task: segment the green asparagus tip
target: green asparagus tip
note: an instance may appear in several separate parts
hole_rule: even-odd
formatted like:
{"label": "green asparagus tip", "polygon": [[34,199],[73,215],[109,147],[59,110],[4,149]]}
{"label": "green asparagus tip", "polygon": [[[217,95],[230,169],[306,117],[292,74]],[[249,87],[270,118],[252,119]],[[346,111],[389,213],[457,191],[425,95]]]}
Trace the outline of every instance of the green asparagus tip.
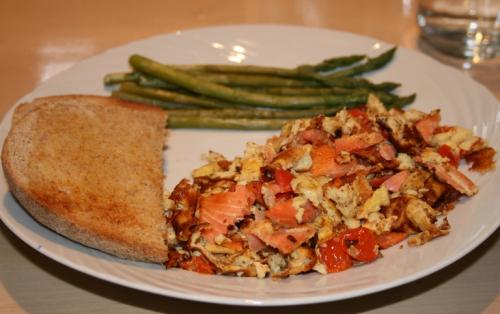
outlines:
{"label": "green asparagus tip", "polygon": [[408,96],[402,97],[400,97],[396,100],[387,106],[390,108],[402,108],[414,102],[416,98],[416,94],[415,93]]}

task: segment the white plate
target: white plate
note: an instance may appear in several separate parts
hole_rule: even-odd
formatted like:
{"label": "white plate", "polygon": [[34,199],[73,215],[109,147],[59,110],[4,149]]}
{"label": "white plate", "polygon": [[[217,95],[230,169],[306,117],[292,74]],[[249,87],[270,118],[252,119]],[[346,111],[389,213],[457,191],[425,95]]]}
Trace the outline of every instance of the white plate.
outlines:
{"label": "white plate", "polygon": [[[329,275],[309,274],[278,281],[203,275],[176,269],[166,270],[161,266],[122,260],[72,242],[39,225],[16,203],[8,191],[3,175],[0,188],[3,202],[0,206],[0,218],[18,237],[43,254],[63,264],[96,277],[129,287],[167,296],[208,302],[241,305],[287,305],[313,303],[338,300],[367,294],[404,284],[432,273],[452,263],[475,248],[497,229],[500,223],[499,194],[495,181],[500,183],[500,172],[496,171],[483,176],[471,175],[481,190],[476,197],[460,203],[449,217],[452,228],[451,234],[418,248],[394,248],[384,251],[384,257],[368,265]],[[88,59],[45,82],[19,101],[26,101],[38,96],[71,93],[109,94],[101,84],[104,73],[128,70],[128,55],[139,53],[167,63],[227,63],[237,59],[246,64],[253,64],[291,67],[302,63],[313,63],[332,56],[364,53],[375,55],[391,46],[371,38],[329,30],[288,26],[253,25],[208,28],[177,32],[131,43]],[[416,52],[400,48],[391,64],[386,68],[371,75],[374,81],[390,80],[403,83],[400,94],[416,92],[419,97],[412,107],[427,111],[436,108],[441,108],[444,122],[457,124],[473,129],[476,134],[485,137],[498,151],[500,146],[500,114],[497,100],[484,87],[457,71]],[[210,149],[224,153],[229,157],[242,152],[245,143],[250,140],[262,144],[270,132],[205,131],[199,130],[173,130],[170,135],[167,153],[168,187],[173,187],[181,178],[188,177],[191,169],[201,164],[200,155]],[[1,124],[0,133],[2,142],[10,126],[12,109]]]}

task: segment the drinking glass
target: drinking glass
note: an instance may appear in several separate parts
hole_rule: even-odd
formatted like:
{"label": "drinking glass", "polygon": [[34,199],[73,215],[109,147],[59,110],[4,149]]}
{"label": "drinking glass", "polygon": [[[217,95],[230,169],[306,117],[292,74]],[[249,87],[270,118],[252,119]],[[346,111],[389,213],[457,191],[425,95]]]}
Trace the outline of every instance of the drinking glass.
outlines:
{"label": "drinking glass", "polygon": [[494,58],[500,56],[500,0],[420,0],[418,5],[417,20],[422,32],[421,35],[425,41],[442,52],[457,57],[471,59],[476,63],[482,60]]}

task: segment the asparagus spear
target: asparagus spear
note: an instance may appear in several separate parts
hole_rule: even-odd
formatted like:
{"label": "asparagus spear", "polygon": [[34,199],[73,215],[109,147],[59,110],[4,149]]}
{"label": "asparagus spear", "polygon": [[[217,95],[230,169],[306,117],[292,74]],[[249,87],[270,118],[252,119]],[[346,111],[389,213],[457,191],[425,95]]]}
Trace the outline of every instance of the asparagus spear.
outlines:
{"label": "asparagus spear", "polygon": [[361,88],[366,88],[372,90],[377,90],[390,91],[400,86],[400,83],[388,82],[384,82],[379,84],[375,84],[366,79],[362,78],[342,77],[333,77],[329,75],[324,76],[316,74],[310,74],[310,76],[315,78],[316,80],[321,81],[324,85],[332,87],[338,87],[354,89]]}
{"label": "asparagus spear", "polygon": [[[231,112],[231,109],[218,109],[214,110],[202,110],[202,112],[195,110],[169,110],[168,126],[171,128],[205,128],[228,129],[261,130],[270,129],[280,129],[285,122],[300,117],[292,116],[299,111],[307,112],[316,117],[317,113],[311,114],[312,112],[308,110],[295,110],[284,112],[293,114],[288,116],[269,118],[256,117],[248,118],[243,118],[245,111],[240,118],[238,110]],[[415,94],[402,99],[409,101],[412,97],[411,103],[415,97]],[[399,107],[402,106],[404,102],[402,101],[395,106]],[[311,117],[304,115],[303,117]]]}
{"label": "asparagus spear", "polygon": [[[131,82],[125,82],[120,87],[120,91],[158,100],[165,101],[171,104],[186,105],[208,108],[225,108],[236,107],[246,109],[250,109],[248,106],[216,100],[196,95],[183,93],[182,91],[166,90],[154,88],[143,87]],[[366,96],[370,93],[374,93],[384,103],[390,105],[397,101],[401,105],[405,105],[414,100],[412,97],[400,98],[394,95],[379,91],[374,92],[367,89],[362,88],[354,90],[339,88],[321,88],[298,89],[298,91],[304,91],[304,94],[298,94],[299,98],[309,94],[311,97],[332,96],[331,92],[335,92],[339,94],[351,95],[355,93]],[[161,86],[161,80],[153,78],[150,80],[157,83],[149,84],[153,86]],[[293,89],[281,89],[277,90],[285,93],[294,93]],[[258,90],[258,92],[265,92],[271,95],[273,90],[266,89],[262,90]],[[346,105],[351,105],[354,103],[346,103]],[[167,106],[172,108],[172,105]]]}
{"label": "asparagus spear", "polygon": [[366,93],[367,96],[370,93],[377,95],[382,102],[387,103],[391,103],[397,100],[398,96],[382,91],[375,91],[365,88],[351,89],[338,87],[322,88],[290,88],[283,87],[279,88],[272,88],[250,89],[249,91],[257,92],[274,95],[291,96],[309,96],[332,95],[348,95],[354,93],[362,94]]}
{"label": "asparagus spear", "polygon": [[[181,89],[177,86],[173,84],[168,83],[160,79],[142,74],[140,72],[137,80],[136,83],[141,86],[145,87],[158,88],[170,90],[179,90]],[[139,72],[135,72],[133,73],[137,73]]]}
{"label": "asparagus spear", "polygon": [[[291,69],[272,67],[244,65],[191,65],[171,66],[177,69],[185,70],[194,73],[203,73],[204,78],[213,82],[233,86],[314,86],[323,85],[348,88],[355,88],[362,87],[389,92],[400,85],[396,83],[386,82],[379,84],[374,84],[364,79],[356,79],[345,77],[376,69],[390,61],[396,49],[395,47],[377,57],[370,59],[362,65],[355,66],[345,70],[338,71],[331,75],[325,76],[315,73],[321,70],[332,69],[336,67],[349,65],[357,62],[364,58],[364,55],[357,55],[327,59],[316,65],[306,65]],[[128,81],[138,81],[143,86],[172,89],[173,85],[154,78],[146,77],[138,73],[110,73],[105,78],[106,85]],[[290,78],[284,80],[281,76]]]}
{"label": "asparagus spear", "polygon": [[228,87],[208,81],[172,67],[161,64],[140,55],[132,55],[129,61],[133,68],[159,78],[199,94],[228,101],[234,103],[240,103],[248,105],[266,107],[285,109],[305,109],[315,105],[324,106],[339,106],[364,103],[367,98],[366,93],[360,94],[354,93],[350,95],[301,96],[277,96],[258,93],[252,93]]}
{"label": "asparagus spear", "polygon": [[416,97],[416,94],[411,94],[411,95],[404,97],[399,97],[392,102],[386,105],[387,107],[392,108],[402,108],[407,105],[413,103]]}
{"label": "asparagus spear", "polygon": [[169,110],[169,115],[172,116],[196,117],[233,118],[264,119],[292,119],[312,117],[320,115],[324,115],[328,116],[333,115],[343,108],[319,108],[304,110],[289,110],[285,111],[281,110],[259,109],[251,110],[246,110],[227,108],[225,109],[215,109],[211,110],[207,109],[177,109]]}
{"label": "asparagus spear", "polygon": [[364,55],[353,55],[349,56],[343,56],[326,59],[317,64],[311,65],[302,65],[292,69],[277,67],[246,65],[231,65],[215,64],[193,65],[174,65],[173,67],[183,70],[201,72],[221,73],[244,74],[253,74],[295,78],[303,78],[302,73],[314,72],[325,71],[330,71],[339,67],[349,66],[362,60],[367,57]]}
{"label": "asparagus spear", "polygon": [[342,67],[351,65],[361,61],[366,58],[366,55],[353,55],[349,56],[345,56],[329,58],[324,60],[320,63],[314,66],[318,70],[322,70],[323,65],[328,65],[338,67]]}
{"label": "asparagus spear", "polygon": [[135,102],[148,104],[157,106],[166,109],[195,109],[200,107],[192,105],[181,104],[171,103],[173,102],[164,101],[153,98],[146,97],[131,93],[118,90],[114,90],[116,91],[112,91],[112,96],[125,100]]}
{"label": "asparagus spear", "polygon": [[[291,69],[273,67],[251,66],[219,65],[208,65],[190,66],[183,68],[190,70],[199,70],[211,72],[226,73],[234,73],[257,74],[273,75],[289,77],[300,79],[309,79],[324,82],[318,74],[318,72],[322,72],[331,71],[337,68],[352,65],[366,58],[366,55],[351,55],[353,56],[338,57],[327,59],[315,65],[304,65]],[[354,76],[380,68],[389,62],[392,58],[397,48],[395,47],[374,58],[368,58],[366,62],[360,65],[354,66],[350,68],[338,71],[328,77],[337,77]],[[362,87],[368,87],[366,84]]]}
{"label": "asparagus spear", "polygon": [[302,88],[279,87],[275,88],[263,88],[251,90],[250,91],[274,95],[293,96],[308,96],[331,95],[345,95],[355,93],[366,93],[367,96],[370,92],[374,94],[384,103],[392,103],[399,99],[398,96],[382,91],[375,90],[375,91],[365,88],[351,89],[339,87],[328,87],[320,88],[308,87]]}
{"label": "asparagus spear", "polygon": [[123,83],[128,82],[132,82],[136,83],[141,86],[147,87],[158,88],[173,90],[177,90],[180,88],[175,85],[170,84],[162,80],[152,77],[151,77],[139,72],[135,71],[126,73],[125,72],[113,73],[106,74],[104,78],[104,85],[114,85]]}
{"label": "asparagus spear", "polygon": [[[373,84],[367,80],[348,78],[324,79],[329,82],[334,86],[328,87],[320,86],[321,83],[317,82],[300,80],[286,79],[275,77],[251,75],[218,75],[211,74],[205,75],[200,72],[193,72],[203,76],[211,81],[225,85],[241,86],[251,88],[257,88],[250,91],[268,93],[278,95],[304,95],[327,94],[337,93],[344,94],[355,92],[354,88],[368,88],[388,92],[400,86],[400,84],[391,82],[385,82],[377,84]],[[149,76],[139,72],[132,72],[128,73],[111,73],[106,75],[104,80],[106,85],[116,84],[130,81],[135,82],[140,86],[165,89],[174,90],[183,90],[177,86],[155,77]],[[302,88],[304,93],[298,92]],[[313,93],[315,89],[320,93]],[[282,92],[279,88],[283,88]],[[292,88],[296,88],[295,92]]]}
{"label": "asparagus spear", "polygon": [[126,82],[134,82],[138,80],[140,75],[140,74],[136,72],[132,72],[130,73],[110,73],[105,75],[103,80],[105,85],[112,85],[121,83]]}
{"label": "asparagus spear", "polygon": [[328,76],[330,77],[341,77],[358,75],[364,73],[378,69],[382,67],[388,63],[393,57],[397,47],[394,47],[374,58],[370,58],[363,64],[342,70],[336,72]]}
{"label": "asparagus spear", "polygon": [[288,119],[258,119],[236,118],[199,117],[195,116],[177,116],[169,116],[167,125],[171,128],[198,128],[221,129],[231,129],[254,130],[265,130],[280,129],[284,122],[288,121]]}
{"label": "asparagus spear", "polygon": [[[321,86],[322,84],[318,82],[287,78],[263,75],[233,74],[213,73],[193,71],[189,71],[189,74],[200,77],[211,82],[228,86],[241,87],[300,87]],[[172,89],[176,87],[176,85],[170,84],[160,79],[142,74],[139,74],[137,81],[138,84],[142,86],[159,88]]]}
{"label": "asparagus spear", "polygon": [[130,82],[126,82],[121,84],[120,91],[128,93],[134,94],[145,97],[169,102],[173,103],[209,108],[216,108],[245,107],[238,104],[234,104],[228,103],[215,99],[211,99],[204,97],[193,95],[189,95],[181,93],[174,91],[170,91],[161,89],[142,87],[134,83]]}
{"label": "asparagus spear", "polygon": [[[243,110],[235,108],[213,109],[186,109],[192,106],[180,105],[174,104],[120,91],[113,91],[112,95],[121,99],[135,102],[152,104],[169,110],[169,126],[173,128],[221,128],[252,129],[274,129],[279,128],[283,120],[312,117],[322,114],[325,115],[333,115],[341,108],[319,108],[307,110],[291,110],[287,111],[258,109],[252,110]],[[414,101],[415,95],[411,95],[390,106],[399,108],[406,103]],[[253,119],[261,120],[261,122],[249,122]],[[277,120],[273,122],[268,120]]]}
{"label": "asparagus spear", "polygon": [[[112,95],[125,100],[156,105],[169,110],[169,127],[174,128],[218,128],[255,129],[278,129],[283,122],[289,119],[305,118],[312,117],[322,114],[327,115],[334,115],[340,108],[321,108],[310,110],[294,110],[286,111],[264,110],[246,110],[226,108],[227,109],[215,109],[211,110],[205,109],[184,109],[186,106],[180,107],[180,106],[119,91],[113,91]],[[400,107],[401,101],[396,107]]]}
{"label": "asparagus spear", "polygon": [[336,94],[348,94],[358,91],[353,89],[338,87],[265,87],[259,88],[255,87],[253,88],[243,88],[243,90],[268,94],[274,95],[291,96],[329,95]]}
{"label": "asparagus spear", "polygon": [[377,90],[386,92],[390,92],[402,85],[401,84],[392,82],[382,82],[374,85],[373,90]]}
{"label": "asparagus spear", "polygon": [[190,72],[190,73],[212,82],[228,86],[239,86],[262,87],[298,87],[321,86],[321,83],[313,80],[309,80],[290,78],[286,78],[268,75],[246,74],[218,73],[196,72]]}
{"label": "asparagus spear", "polygon": [[307,73],[325,72],[334,70],[337,68],[342,67],[349,66],[358,62],[362,60],[367,57],[364,55],[351,55],[353,56],[338,57],[327,59],[317,64],[313,65],[302,65],[297,67],[298,72]]}
{"label": "asparagus spear", "polygon": [[214,64],[202,64],[198,65],[170,65],[179,70],[194,72],[222,73],[241,74],[266,75],[284,77],[296,78],[300,77],[300,73],[298,73],[296,69],[292,69],[276,67],[261,66],[249,65],[236,65]]}
{"label": "asparagus spear", "polygon": [[[214,73],[194,71],[187,71],[192,75],[198,76],[211,82],[228,86],[243,87],[298,87],[321,86],[322,84],[316,81],[308,80],[303,80],[264,75],[242,74],[236,74]],[[171,89],[176,86],[157,78],[148,76],[139,73],[137,81],[141,86],[161,88]]]}
{"label": "asparagus spear", "polygon": [[182,105],[175,104],[141,96],[117,90],[112,92],[112,96],[129,101],[154,105],[165,109],[169,109],[169,116],[191,116],[204,117],[206,116],[222,118],[249,118],[284,119],[291,119],[311,117],[319,115],[324,115],[328,116],[336,113],[342,108],[318,108],[303,110],[290,110],[286,111],[267,109],[261,109],[245,110],[237,108],[211,109],[205,109]]}

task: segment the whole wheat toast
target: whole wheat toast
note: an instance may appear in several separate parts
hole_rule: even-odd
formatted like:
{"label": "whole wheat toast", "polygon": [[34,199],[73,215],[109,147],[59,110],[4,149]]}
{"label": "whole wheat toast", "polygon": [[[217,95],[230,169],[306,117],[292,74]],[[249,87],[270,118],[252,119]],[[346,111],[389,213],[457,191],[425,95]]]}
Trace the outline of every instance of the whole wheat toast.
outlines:
{"label": "whole wheat toast", "polygon": [[20,105],[15,111],[11,129],[4,143],[2,154],[2,164],[11,192],[28,212],[43,225],[77,242],[123,258],[152,262],[162,262],[167,260],[166,233],[162,202],[163,184],[162,157],[165,137],[166,112],[158,108],[127,102],[108,97],[80,95],[69,95],[39,98],[30,103]]}

